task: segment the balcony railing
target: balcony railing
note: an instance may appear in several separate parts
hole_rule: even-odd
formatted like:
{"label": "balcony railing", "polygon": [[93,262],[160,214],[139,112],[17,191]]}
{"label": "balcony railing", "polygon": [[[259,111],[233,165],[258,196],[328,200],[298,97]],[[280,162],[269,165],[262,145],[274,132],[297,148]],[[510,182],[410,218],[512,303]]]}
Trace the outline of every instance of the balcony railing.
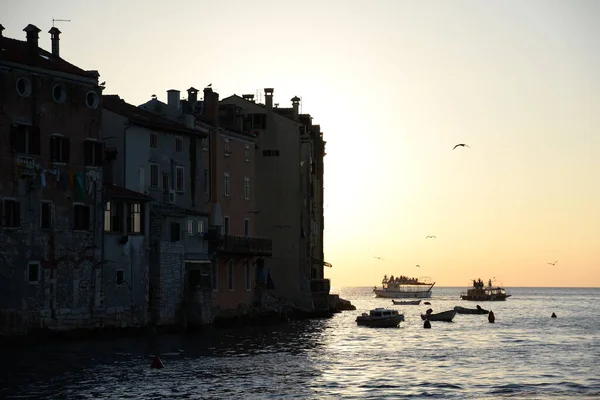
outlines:
{"label": "balcony railing", "polygon": [[250,237],[227,235],[220,235],[217,251],[225,253],[256,256],[272,256],[272,240],[265,238]]}
{"label": "balcony railing", "polygon": [[330,291],[330,279],[312,279],[311,282],[311,292],[313,293],[328,294]]}
{"label": "balcony railing", "polygon": [[41,168],[33,157],[21,156],[17,156],[15,159],[15,165],[20,176],[28,176],[37,175],[37,170]]}

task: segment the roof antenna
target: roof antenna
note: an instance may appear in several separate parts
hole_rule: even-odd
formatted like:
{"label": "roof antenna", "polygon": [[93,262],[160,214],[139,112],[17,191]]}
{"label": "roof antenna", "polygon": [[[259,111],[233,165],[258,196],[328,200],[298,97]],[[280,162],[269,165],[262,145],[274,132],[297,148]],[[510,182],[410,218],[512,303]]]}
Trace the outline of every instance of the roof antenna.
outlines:
{"label": "roof antenna", "polygon": [[52,21],[53,25],[52,24],[53,28],[55,26],[55,22],[71,22],[71,20],[61,19],[54,19],[53,17]]}

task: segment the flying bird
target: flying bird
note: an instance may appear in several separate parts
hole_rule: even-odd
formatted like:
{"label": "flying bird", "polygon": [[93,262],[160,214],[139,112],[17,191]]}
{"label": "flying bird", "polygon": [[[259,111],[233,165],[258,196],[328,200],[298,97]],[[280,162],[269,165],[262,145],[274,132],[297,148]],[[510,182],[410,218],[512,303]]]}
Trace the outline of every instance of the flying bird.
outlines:
{"label": "flying bird", "polygon": [[471,147],[466,144],[462,143],[458,144],[453,147],[453,150],[460,146],[462,147],[466,147],[470,148]]}
{"label": "flying bird", "polygon": [[420,265],[416,265],[416,267],[420,268]]}
{"label": "flying bird", "polygon": [[374,257],[374,258],[382,260],[386,260],[384,258],[378,257]]}
{"label": "flying bird", "polygon": [[436,236],[426,236],[426,240],[428,238],[436,238]]}
{"label": "flying bird", "polygon": [[556,266],[555,265],[558,261],[558,260],[553,263],[548,262],[549,266],[550,265]]}

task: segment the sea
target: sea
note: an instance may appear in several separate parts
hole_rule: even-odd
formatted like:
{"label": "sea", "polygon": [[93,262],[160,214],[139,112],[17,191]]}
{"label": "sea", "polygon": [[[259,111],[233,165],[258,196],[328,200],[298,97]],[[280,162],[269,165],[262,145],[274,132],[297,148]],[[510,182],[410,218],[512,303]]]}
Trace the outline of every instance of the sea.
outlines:
{"label": "sea", "polygon": [[[341,288],[334,290],[357,307],[357,311],[346,311],[331,318],[292,322],[275,326],[212,330],[200,333],[112,339],[92,339],[69,342],[46,342],[30,345],[0,347],[0,398],[11,399],[407,399],[413,398],[476,399],[522,398],[527,399],[600,398],[600,288],[506,288],[513,295],[505,302],[469,302],[460,300],[459,295],[464,288],[435,286],[430,305],[393,306],[391,300],[374,298],[370,287],[362,288]],[[373,328],[356,326],[355,316],[376,307],[391,307],[405,313],[405,321],[397,328]],[[495,312],[495,323],[489,323],[486,315],[457,315],[453,322],[431,322],[431,329],[424,329],[420,314],[430,307],[437,313],[457,306],[474,307],[478,304]],[[165,365],[163,369],[150,369],[152,355],[159,355]]]}

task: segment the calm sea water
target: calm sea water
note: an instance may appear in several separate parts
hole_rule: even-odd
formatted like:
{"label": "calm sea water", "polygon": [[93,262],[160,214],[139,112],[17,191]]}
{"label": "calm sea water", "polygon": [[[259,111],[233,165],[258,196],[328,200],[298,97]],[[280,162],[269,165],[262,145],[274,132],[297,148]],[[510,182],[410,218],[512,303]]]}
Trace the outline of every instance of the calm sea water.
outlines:
{"label": "calm sea water", "polygon": [[[405,312],[406,321],[397,329],[378,329],[356,326],[355,316],[377,306],[391,306],[391,300],[373,298],[369,288],[346,288],[338,291],[342,297],[352,301],[358,310],[345,312],[330,319],[306,321],[270,327],[224,330],[194,335],[166,335],[156,339],[132,338],[45,344],[23,347],[1,347],[2,359],[0,366],[0,398],[27,399],[168,399],[355,398],[418,398],[423,397],[477,399],[509,397],[535,399],[574,397],[579,398],[600,398],[600,289],[513,288],[508,290],[514,295],[505,302],[489,303],[466,302],[458,299],[461,288],[435,288],[431,306],[392,306]],[[497,323],[489,324],[485,315],[457,315],[452,323],[432,322],[432,329],[424,329],[419,314],[430,307],[436,312],[450,309],[457,305],[473,307],[477,304],[494,311]],[[149,369],[151,354],[160,354],[165,366],[162,370]],[[550,318],[553,311],[559,318]]]}

